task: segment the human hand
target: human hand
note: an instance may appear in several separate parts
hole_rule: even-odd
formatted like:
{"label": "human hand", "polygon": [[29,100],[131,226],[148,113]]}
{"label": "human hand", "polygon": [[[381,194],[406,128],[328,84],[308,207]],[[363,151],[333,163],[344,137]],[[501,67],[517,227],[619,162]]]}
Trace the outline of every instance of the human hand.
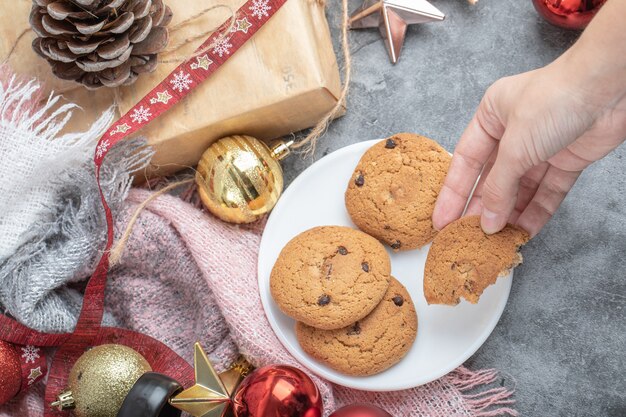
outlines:
{"label": "human hand", "polygon": [[553,215],[584,168],[608,154],[626,139],[626,71],[615,67],[615,62],[588,61],[596,51],[573,49],[545,68],[498,80],[488,89],[475,114],[462,136],[455,150],[449,171],[434,210],[433,223],[438,230],[461,216],[467,200],[480,174],[480,179],[465,214],[481,214],[481,224],[485,233],[494,233],[502,229],[508,222],[516,224],[528,231],[531,236],[535,236]]}

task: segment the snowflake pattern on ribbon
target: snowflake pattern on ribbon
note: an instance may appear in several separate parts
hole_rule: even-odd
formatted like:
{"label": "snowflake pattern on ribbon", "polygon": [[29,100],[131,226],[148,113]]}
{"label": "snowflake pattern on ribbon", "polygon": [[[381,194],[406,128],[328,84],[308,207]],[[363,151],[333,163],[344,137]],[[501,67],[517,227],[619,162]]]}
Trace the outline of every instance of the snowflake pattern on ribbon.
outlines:
{"label": "snowflake pattern on ribbon", "polygon": [[175,74],[173,79],[169,82],[173,85],[173,89],[181,93],[185,90],[189,90],[191,88],[188,86],[194,82],[190,78],[190,73],[185,73],[182,69],[179,73]]}
{"label": "snowflake pattern on ribbon", "polygon": [[253,0],[252,4],[249,8],[252,12],[252,16],[259,18],[257,19],[261,19],[265,16],[268,17],[268,11],[272,8],[269,4],[269,0]]}
{"label": "snowflake pattern on ribbon", "polygon": [[152,104],[161,103],[166,104],[170,101],[169,100],[173,98],[171,94],[166,90],[159,92],[157,92],[157,96],[150,99],[150,103]]}
{"label": "snowflake pattern on ribbon", "polygon": [[36,359],[40,358],[40,357],[39,353],[40,349],[33,346],[28,345],[28,346],[20,348],[22,349],[23,353],[21,357],[25,359],[25,363],[34,363]]}
{"label": "snowflake pattern on ribbon", "polygon": [[118,125],[114,131],[113,129],[110,133],[110,136],[112,136],[119,133],[123,133],[122,134],[129,130],[131,128],[128,124],[124,123],[119,125]]}
{"label": "snowflake pattern on ribbon", "polygon": [[217,40],[214,47],[213,52],[221,57],[224,55],[229,55],[230,53],[230,49],[233,45],[229,42],[229,39],[223,37]]}
{"label": "snowflake pattern on ribbon", "polygon": [[143,106],[138,107],[140,108],[135,109],[131,115],[131,120],[135,123],[141,123],[149,120],[150,116],[152,116],[152,113],[150,111],[150,107],[146,108]]}
{"label": "snowflake pattern on ribbon", "polygon": [[96,151],[96,158],[100,158],[104,156],[104,155],[108,150],[110,143],[108,139],[105,139],[97,146]]}

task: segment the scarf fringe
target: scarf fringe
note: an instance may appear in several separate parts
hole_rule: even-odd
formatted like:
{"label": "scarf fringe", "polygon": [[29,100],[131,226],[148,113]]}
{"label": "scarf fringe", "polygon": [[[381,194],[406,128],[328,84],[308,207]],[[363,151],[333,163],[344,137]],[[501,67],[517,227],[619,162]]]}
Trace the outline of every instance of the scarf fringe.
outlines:
{"label": "scarf fringe", "polygon": [[[62,102],[62,96],[52,93],[46,98],[38,81],[14,74],[7,64],[0,66],[0,150],[17,158],[13,163],[22,170],[5,180],[3,191],[8,188],[10,195],[16,195],[13,191],[23,189],[26,201],[30,201],[27,212],[17,212],[10,201],[0,201],[0,211],[23,219],[14,227],[0,222],[0,228],[9,238],[4,245],[0,245],[0,289],[0,311],[9,313],[29,327],[44,331],[70,331],[74,326],[81,301],[79,292],[65,285],[91,275],[106,236],[105,221],[94,177],[93,155],[98,141],[115,116],[113,108],[108,109],[83,132],[69,133],[62,132],[74,112],[82,108],[75,104]],[[131,138],[113,147],[107,156],[101,172],[102,189],[113,211],[117,211],[126,197],[132,184],[132,174],[148,165],[153,152],[144,138]],[[29,158],[36,162],[29,165]]]}
{"label": "scarf fringe", "polygon": [[[499,387],[487,389],[486,386],[495,382],[499,375],[498,371],[494,369],[488,369],[477,371],[472,371],[464,367],[460,367],[449,375],[449,382],[455,386],[461,393],[463,398],[470,409],[473,417],[485,417],[504,416],[506,415],[515,417],[519,415],[517,411],[509,407],[516,402],[513,398],[514,390],[504,387]],[[474,390],[483,388],[484,390],[477,392]]]}
{"label": "scarf fringe", "polygon": [[[97,141],[114,119],[114,110],[112,106],[84,132],[70,133],[59,136],[60,131],[64,128],[73,115],[74,110],[83,108],[75,104],[71,103],[64,104],[55,109],[62,96],[51,93],[46,102],[40,107],[36,107],[37,98],[41,95],[41,87],[35,79],[25,81],[13,73],[6,82],[0,82],[0,123],[9,123],[15,130],[20,129],[31,132],[38,141],[60,141],[66,145],[62,152],[71,159],[89,159],[93,152]],[[125,175],[103,175],[104,189],[110,193],[107,197],[114,200],[123,200],[127,194],[132,184],[132,179],[129,174],[146,167],[154,153],[150,147],[146,146],[144,140],[136,141],[125,150],[116,152],[112,150],[116,164],[115,169],[116,173],[126,173],[126,178],[119,179]],[[57,186],[67,181],[68,177],[52,178],[50,182]],[[0,66],[0,74],[10,73],[10,69],[6,66]],[[106,164],[103,169],[107,170]]]}
{"label": "scarf fringe", "polygon": [[[60,95],[50,94],[46,102],[41,106],[37,106],[37,97],[41,94],[39,85],[36,80],[23,81],[16,75],[12,75],[6,82],[0,83],[0,122],[7,123],[12,126],[30,132],[40,141],[51,141],[57,139],[58,134],[65,126],[71,117],[73,112],[78,106],[71,103],[64,104],[55,109],[61,97]],[[87,144],[112,121],[113,113],[110,108],[92,127],[88,132],[63,135],[64,143],[72,147],[83,148]],[[3,73],[7,72],[7,68],[2,68]]]}

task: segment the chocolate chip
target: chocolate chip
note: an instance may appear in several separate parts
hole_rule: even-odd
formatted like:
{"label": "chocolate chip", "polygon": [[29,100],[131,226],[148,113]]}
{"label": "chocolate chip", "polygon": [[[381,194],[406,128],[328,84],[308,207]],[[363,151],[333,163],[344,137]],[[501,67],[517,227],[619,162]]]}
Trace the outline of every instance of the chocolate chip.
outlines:
{"label": "chocolate chip", "polygon": [[352,335],[359,335],[361,332],[361,330],[359,322],[356,322],[349,330],[347,333],[347,335],[351,336]]}
{"label": "chocolate chip", "polygon": [[397,295],[393,297],[392,300],[393,301],[395,305],[399,307],[403,305],[404,301],[403,297],[401,295]]}
{"label": "chocolate chip", "polygon": [[387,139],[385,144],[385,148],[390,149],[394,149],[396,147],[396,143],[393,139],[389,138],[390,139]]}
{"label": "chocolate chip", "polygon": [[383,228],[385,230],[390,230],[391,228],[392,227],[388,225],[384,225]]}
{"label": "chocolate chip", "polygon": [[324,294],[318,298],[317,304],[320,306],[324,306],[329,304],[331,300],[330,296]]}
{"label": "chocolate chip", "polygon": [[366,262],[364,262],[361,264],[363,271],[368,272],[369,272],[369,264]]}
{"label": "chocolate chip", "polygon": [[450,267],[451,270],[455,270],[457,266],[456,262],[453,262]]}
{"label": "chocolate chip", "polygon": [[346,255],[348,254],[348,250],[343,246],[339,246],[338,249],[338,253],[342,255]]}
{"label": "chocolate chip", "polygon": [[363,186],[364,184],[364,177],[362,173],[359,173],[355,180],[355,184],[359,187]]}
{"label": "chocolate chip", "polygon": [[398,240],[395,241],[395,242],[390,245],[392,249],[396,250],[400,249],[401,245],[401,242]]}

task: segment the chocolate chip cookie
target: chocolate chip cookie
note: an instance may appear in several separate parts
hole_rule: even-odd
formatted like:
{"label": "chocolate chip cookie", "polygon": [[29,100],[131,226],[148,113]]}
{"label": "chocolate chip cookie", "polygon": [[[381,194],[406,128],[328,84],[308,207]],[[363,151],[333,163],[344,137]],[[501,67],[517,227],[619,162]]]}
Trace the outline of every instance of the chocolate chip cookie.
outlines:
{"label": "chocolate chip cookie", "polygon": [[378,143],[373,146],[362,156],[352,176],[345,194],[345,201],[348,212],[353,221],[360,229],[387,244],[397,251],[418,248],[432,241],[436,233],[431,220],[437,196],[443,184],[451,159],[447,151],[434,141],[419,135],[407,133],[400,133]]}
{"label": "chocolate chip cookie", "polygon": [[364,233],[347,227],[335,226],[326,226],[311,229],[302,233],[291,240],[282,250],[272,270],[270,278],[270,287],[272,296],[279,307],[285,314],[297,320],[321,329],[339,329],[360,320],[372,311],[383,297],[389,285],[391,266],[389,256],[379,241]]}
{"label": "chocolate chip cookie", "polygon": [[495,283],[498,277],[507,275],[514,267],[521,263],[522,257],[517,250],[529,240],[529,234],[520,228],[509,224],[499,233],[488,235],[483,232],[480,223],[480,216],[467,216],[450,223],[435,238],[427,256],[424,275],[424,294],[428,304],[440,304],[455,305],[459,303],[461,297],[472,303],[477,303],[485,288]]}
{"label": "chocolate chip cookie", "polygon": [[390,285],[382,301],[368,316],[344,328],[335,330],[320,330],[302,323],[297,323],[296,327],[297,339],[305,352],[336,370],[349,375],[364,376],[380,373],[400,361],[408,351],[416,338],[418,321],[414,305],[406,289],[396,279],[392,277]]}

